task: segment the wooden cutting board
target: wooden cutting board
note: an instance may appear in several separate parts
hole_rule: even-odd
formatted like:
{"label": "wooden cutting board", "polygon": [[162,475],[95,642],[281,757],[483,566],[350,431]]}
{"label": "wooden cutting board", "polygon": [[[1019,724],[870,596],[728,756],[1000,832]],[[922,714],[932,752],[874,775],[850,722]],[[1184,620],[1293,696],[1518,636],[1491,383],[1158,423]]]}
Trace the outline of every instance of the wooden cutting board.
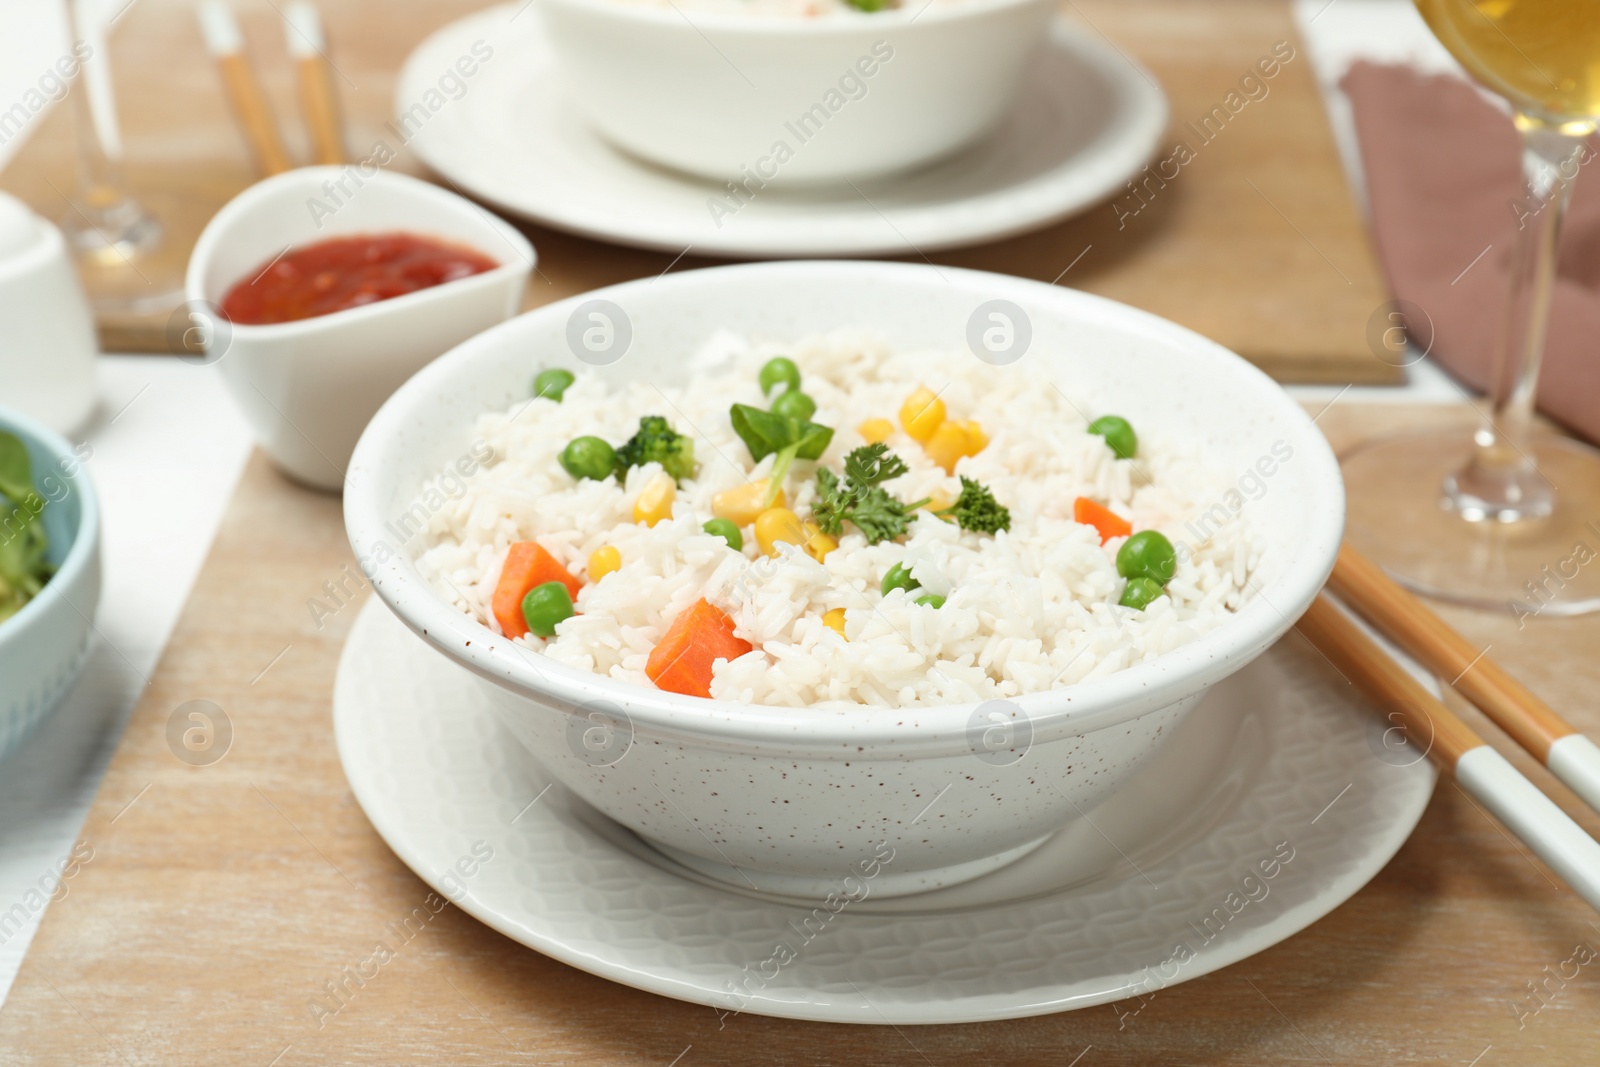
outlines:
{"label": "wooden cutting board", "polygon": [[[1232,967],[1138,1000],[1021,1021],[941,1027],[854,1027],[737,1016],[721,1027],[715,1011],[643,993],[580,972],[521,947],[447,905],[339,1014],[319,1021],[308,1005],[342,969],[364,961],[390,924],[424,903],[430,891],[386,849],[352,797],[335,755],[329,697],[341,644],[364,593],[317,627],[306,602],[354,573],[336,499],[290,485],[258,454],[248,466],[170,644],[132,718],[87,821],[65,897],[51,906],[0,1014],[0,1065],[59,1065],[548,1064],[668,1066],[849,1063],[899,1065],[1338,1064],[1593,1065],[1600,990],[1600,923],[1450,782],[1442,782],[1414,836],[1367,888],[1310,929]],[[1593,737],[1600,729],[1591,683],[1600,619],[1532,621],[1521,631],[1510,618],[1447,609],[1447,618]],[[175,710],[193,699],[217,703],[232,722],[232,749],[208,767],[177,760],[167,735]],[[1336,404],[1318,421],[1336,442],[1463,412]],[[1600,822],[1528,758],[1499,746],[1593,834]],[[1470,709],[1463,712],[1487,737],[1498,735]]]}
{"label": "wooden cutting board", "polygon": [[[1077,218],[1021,237],[932,256],[939,263],[997,271],[1080,288],[1162,314],[1235,349],[1284,382],[1393,383],[1402,375],[1374,356],[1367,339],[1367,321],[1387,297],[1345,182],[1305,50],[1299,46],[1285,0],[1066,0],[1062,12],[1151,69],[1170,97],[1173,119],[1154,168],[1118,196]],[[203,47],[190,0],[138,0],[117,24],[110,47],[128,156],[126,172],[164,217],[170,241],[160,256],[142,266],[153,292],[179,285],[189,249],[213,212],[253,179],[249,159]],[[324,0],[322,6],[352,151],[372,145],[392,115],[394,78],[403,59],[427,34],[483,4],[436,0]],[[525,224],[542,260],[526,301],[530,307],[602,285],[711,264],[713,260],[627,249]],[[0,184],[51,218],[65,216],[75,179],[70,107],[43,115]],[[252,54],[293,155],[308,159],[277,0],[236,0]],[[165,351],[168,303],[143,316],[101,322],[106,350]],[[1276,48],[1295,54],[1269,82],[1240,86]],[[392,165],[397,171],[422,172],[407,148]]]}

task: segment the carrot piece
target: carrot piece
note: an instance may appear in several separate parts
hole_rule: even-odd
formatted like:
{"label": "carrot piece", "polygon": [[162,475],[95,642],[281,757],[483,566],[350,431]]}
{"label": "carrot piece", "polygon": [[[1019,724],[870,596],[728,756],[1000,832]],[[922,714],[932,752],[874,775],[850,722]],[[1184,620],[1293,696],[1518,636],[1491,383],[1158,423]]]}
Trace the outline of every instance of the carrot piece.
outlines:
{"label": "carrot piece", "polygon": [[559,581],[566,586],[571,597],[575,600],[583,584],[537,542],[527,541],[511,545],[492,599],[492,611],[506,637],[515,639],[530,632],[521,609],[523,597],[536,586],[552,581]]}
{"label": "carrot piece", "polygon": [[1114,538],[1131,534],[1132,528],[1130,523],[1107,508],[1088,498],[1080,496],[1076,498],[1074,505],[1074,519],[1077,523],[1094,526],[1099,531],[1102,545]]}
{"label": "carrot piece", "polygon": [[752,650],[751,643],[735,636],[733,620],[703,597],[676,618],[647,659],[646,673],[660,690],[709,698],[714,663],[719,659],[732,660]]}

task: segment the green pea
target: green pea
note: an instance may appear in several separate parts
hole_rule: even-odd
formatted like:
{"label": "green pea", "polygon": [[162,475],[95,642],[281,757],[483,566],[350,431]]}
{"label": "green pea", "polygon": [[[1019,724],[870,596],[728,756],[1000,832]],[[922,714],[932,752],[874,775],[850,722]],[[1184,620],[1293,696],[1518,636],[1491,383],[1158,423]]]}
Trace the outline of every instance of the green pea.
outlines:
{"label": "green pea", "polygon": [[554,636],[558,623],[576,614],[567,586],[559,581],[550,581],[534,587],[524,597],[521,607],[524,619],[531,631],[541,637],[546,638]]}
{"label": "green pea", "polygon": [[1125,578],[1148,578],[1162,587],[1173,578],[1176,568],[1176,553],[1170,541],[1157,530],[1144,530],[1133,534],[1124,542],[1117,554],[1116,561],[1118,572]]}
{"label": "green pea", "polygon": [[705,532],[722,538],[733,551],[742,551],[743,540],[741,531],[737,524],[726,518],[714,518],[704,523],[703,528]]}
{"label": "green pea", "polygon": [[809,420],[816,410],[816,405],[813,399],[797,389],[792,389],[778,396],[771,405],[772,414],[785,418],[791,418],[803,421]]}
{"label": "green pea", "polygon": [[902,589],[908,592],[915,589],[920,588],[920,583],[913,577],[910,567],[903,563],[896,563],[885,573],[880,586],[881,592],[886,596],[892,589]]}
{"label": "green pea", "polygon": [[560,368],[552,368],[540,372],[533,380],[533,395],[550,399],[558,403],[562,401],[566,389],[574,383],[575,377],[571,372]]}
{"label": "green pea", "polygon": [[593,436],[581,436],[570,442],[560,454],[559,463],[575,479],[603,480],[613,473],[615,465],[615,450],[603,439]]}
{"label": "green pea", "polygon": [[1128,581],[1119,603],[1122,606],[1142,611],[1164,593],[1163,587],[1156,582],[1146,577],[1135,577]]}
{"label": "green pea", "polygon": [[759,373],[759,383],[764,396],[769,396],[777,385],[784,385],[790,391],[799,389],[801,377],[799,370],[794,361],[786,357],[775,357],[765,363]]}
{"label": "green pea", "polygon": [[934,594],[927,594],[916,599],[915,604],[929,606],[935,609],[941,608],[945,602],[945,597]]}
{"label": "green pea", "polygon": [[1107,415],[1094,420],[1088,427],[1088,432],[1103,436],[1107,444],[1120,459],[1131,459],[1137,452],[1137,437],[1130,423],[1120,416]]}

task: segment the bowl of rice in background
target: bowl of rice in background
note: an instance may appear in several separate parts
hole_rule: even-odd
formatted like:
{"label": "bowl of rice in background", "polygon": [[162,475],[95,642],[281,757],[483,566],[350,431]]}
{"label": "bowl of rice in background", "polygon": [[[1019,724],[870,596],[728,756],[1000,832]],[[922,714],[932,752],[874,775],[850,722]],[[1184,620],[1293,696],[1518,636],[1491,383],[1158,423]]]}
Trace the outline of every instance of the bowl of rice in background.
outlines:
{"label": "bowl of rice in background", "polygon": [[568,102],[607,140],[648,161],[739,188],[741,200],[770,185],[789,186],[868,179],[909,169],[958,152],[995,128],[1015,101],[1058,7],[1054,0],[912,0],[869,13],[837,0],[540,0],[538,9],[560,68]]}
{"label": "bowl of rice in background", "polygon": [[[968,880],[1019,858],[1115,792],[1215,684],[1247,664],[1290,629],[1329,576],[1343,529],[1343,488],[1330,447],[1297,404],[1262,372],[1216,344],[1151,314],[1064,288],[976,271],[869,262],[804,262],[726,266],[615,286],[540,308],[471,339],[418,373],[378,412],[355,450],[345,496],[346,526],[359,561],[386,606],[492,699],[503,722],[559,783],[675,860],[713,879],[791,896],[824,895],[870,863],[877,895],[911,893]],[[767,557],[746,530],[742,552],[701,529],[714,495],[771,473],[772,456],[756,462],[727,417],[731,403],[766,407],[756,372],[774,353],[791,357],[833,438],[815,464],[798,459],[788,474],[789,506],[803,516],[815,502],[817,466],[839,472],[864,416],[889,418],[917,385],[938,391],[951,416],[980,422],[989,443],[953,469],[987,486],[1012,515],[1007,530],[982,534],[921,514],[902,536],[872,544],[849,526],[822,560],[790,544]],[[552,638],[505,636],[488,603],[511,542],[536,540],[577,576],[598,545],[620,549],[621,568],[585,585]],[[696,467],[659,523],[633,523],[631,509],[662,470],[653,462],[616,478],[576,481],[556,460],[568,440],[588,433],[618,443],[654,413],[694,440]],[[724,610],[753,651],[716,664],[709,699],[655,689],[645,659],[677,616],[702,597]],[[1118,606],[1117,545],[1073,518],[1074,495],[1108,501],[1138,529],[1160,529],[1176,547],[1177,573],[1145,611]],[[960,489],[961,485],[897,425],[886,443],[910,470],[887,486],[905,502]],[[1128,418],[1140,436],[1133,459],[1118,458],[1086,424],[1110,412]],[[879,584],[894,563],[909,566],[938,607]],[[534,374],[563,367],[576,376],[560,401],[530,395]],[[841,633],[821,617],[842,607]]]}

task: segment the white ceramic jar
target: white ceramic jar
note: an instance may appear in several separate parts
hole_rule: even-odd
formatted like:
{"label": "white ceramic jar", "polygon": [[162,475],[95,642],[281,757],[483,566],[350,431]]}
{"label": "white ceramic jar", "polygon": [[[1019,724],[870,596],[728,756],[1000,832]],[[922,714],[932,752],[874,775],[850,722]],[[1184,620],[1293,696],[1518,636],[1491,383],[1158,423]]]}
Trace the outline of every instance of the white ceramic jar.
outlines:
{"label": "white ceramic jar", "polygon": [[69,434],[82,426],[95,405],[94,362],[97,346],[93,317],[61,231],[11,195],[0,193],[0,404],[10,405],[59,433]]}

